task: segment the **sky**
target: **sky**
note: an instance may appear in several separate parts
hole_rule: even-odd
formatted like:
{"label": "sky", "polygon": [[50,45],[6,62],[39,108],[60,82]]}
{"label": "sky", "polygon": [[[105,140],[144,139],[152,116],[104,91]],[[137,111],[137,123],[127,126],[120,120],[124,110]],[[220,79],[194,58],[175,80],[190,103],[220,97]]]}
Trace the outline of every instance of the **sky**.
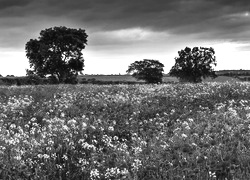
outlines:
{"label": "sky", "polygon": [[25,44],[31,39],[37,39],[41,30],[57,26],[65,26],[69,28],[85,29],[88,36],[88,44],[83,51],[84,62],[85,66],[82,74],[125,74],[129,65],[135,61],[146,59],[151,59],[158,60],[165,65],[164,73],[168,73],[171,68],[175,63],[175,57],[178,57],[178,52],[186,47],[214,47],[217,64],[214,70],[237,69],[250,69],[250,0],[0,0],[0,74],[4,76],[9,75],[20,76],[24,76],[29,68],[29,61],[26,56],[25,49]]}

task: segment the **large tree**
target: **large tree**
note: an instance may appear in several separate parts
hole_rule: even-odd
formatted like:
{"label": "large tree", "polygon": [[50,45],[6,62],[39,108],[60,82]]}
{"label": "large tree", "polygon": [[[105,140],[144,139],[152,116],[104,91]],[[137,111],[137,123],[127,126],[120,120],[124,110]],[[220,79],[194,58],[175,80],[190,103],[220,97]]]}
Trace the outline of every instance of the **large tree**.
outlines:
{"label": "large tree", "polygon": [[35,74],[41,77],[45,77],[50,74],[52,77],[56,77],[60,83],[77,76],[79,72],[83,71],[84,64],[84,60],[82,56],[82,51],[87,43],[87,38],[88,36],[83,29],[74,29],[61,26],[42,30],[40,33],[40,37],[37,39],[32,39],[26,43],[26,55],[29,60],[31,70],[27,70],[27,75],[31,74]]}
{"label": "large tree", "polygon": [[132,76],[136,78],[138,80],[144,80],[148,83],[160,83],[162,82],[163,72],[164,71],[163,69],[164,65],[157,60],[153,60],[145,59],[142,61],[136,61],[129,66],[127,71],[125,72],[130,73],[132,72]]}
{"label": "large tree", "polygon": [[180,79],[180,81],[197,83],[202,81],[202,77],[205,78],[210,77],[215,78],[216,76],[215,72],[213,68],[216,64],[215,52],[213,48],[212,47],[208,48],[203,47],[197,48],[199,47],[194,47],[193,49],[186,47],[185,49],[178,52],[179,56],[179,57],[175,58],[175,64],[169,72],[170,76],[174,76]]}

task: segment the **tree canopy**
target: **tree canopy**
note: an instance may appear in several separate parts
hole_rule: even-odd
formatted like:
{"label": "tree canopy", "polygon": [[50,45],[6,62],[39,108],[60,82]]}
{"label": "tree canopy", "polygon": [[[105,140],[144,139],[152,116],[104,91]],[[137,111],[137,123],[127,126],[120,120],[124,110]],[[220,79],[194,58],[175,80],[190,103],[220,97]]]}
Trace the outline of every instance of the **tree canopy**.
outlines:
{"label": "tree canopy", "polygon": [[59,82],[66,82],[73,77],[77,76],[79,72],[83,71],[84,64],[84,60],[82,56],[82,51],[87,43],[87,38],[88,36],[83,29],[74,29],[61,26],[42,30],[40,33],[40,37],[37,39],[31,39],[27,42],[25,47],[26,55],[29,60],[31,70],[27,70],[27,75],[31,74],[35,74],[41,77],[45,77],[48,75],[50,75],[57,78]]}
{"label": "tree canopy", "polygon": [[148,83],[160,83],[162,82],[163,72],[164,71],[163,69],[164,65],[157,60],[153,60],[145,59],[142,61],[136,61],[129,66],[127,71],[125,72],[130,73],[132,73],[132,76],[136,78],[138,80],[144,80]]}
{"label": "tree canopy", "polygon": [[216,61],[215,52],[213,48],[212,47],[208,48],[203,47],[197,48],[199,47],[194,47],[193,49],[186,47],[185,49],[178,52],[179,56],[179,57],[175,58],[175,64],[169,72],[170,76],[174,76],[180,79],[180,81],[197,83],[202,81],[202,77],[205,78],[210,77],[215,78],[216,76],[215,72],[213,68],[213,67],[217,65]]}

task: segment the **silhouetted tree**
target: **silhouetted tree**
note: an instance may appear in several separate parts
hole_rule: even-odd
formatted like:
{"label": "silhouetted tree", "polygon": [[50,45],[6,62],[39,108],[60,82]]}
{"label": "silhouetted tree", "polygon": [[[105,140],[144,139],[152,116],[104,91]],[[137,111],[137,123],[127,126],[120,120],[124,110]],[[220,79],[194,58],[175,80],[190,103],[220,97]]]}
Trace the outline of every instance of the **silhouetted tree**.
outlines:
{"label": "silhouetted tree", "polygon": [[199,47],[201,48],[195,47],[192,49],[188,47],[185,48],[185,49],[178,52],[179,56],[179,57],[175,58],[175,64],[172,68],[169,73],[170,76],[174,76],[180,79],[180,81],[197,83],[202,81],[202,77],[205,78],[210,77],[214,78],[217,77],[214,70],[212,66],[216,66],[216,62],[215,53],[214,49],[210,47],[211,48]]}
{"label": "silhouetted tree", "polygon": [[26,43],[26,55],[29,60],[31,70],[27,70],[27,75],[32,75],[34,74],[40,77],[46,77],[46,75],[50,75],[57,78],[60,83],[69,81],[69,79],[76,78],[79,72],[83,71],[84,64],[84,60],[82,56],[82,51],[87,43],[87,38],[88,36],[85,32],[85,30],[68,28],[63,26],[42,30],[40,33],[40,37],[37,39],[32,39]]}
{"label": "silhouetted tree", "polygon": [[130,73],[132,72],[132,76],[136,78],[138,80],[144,80],[148,83],[160,83],[162,82],[163,74],[163,69],[164,65],[157,60],[153,60],[145,59],[142,61],[136,61],[129,66],[127,71],[125,72]]}

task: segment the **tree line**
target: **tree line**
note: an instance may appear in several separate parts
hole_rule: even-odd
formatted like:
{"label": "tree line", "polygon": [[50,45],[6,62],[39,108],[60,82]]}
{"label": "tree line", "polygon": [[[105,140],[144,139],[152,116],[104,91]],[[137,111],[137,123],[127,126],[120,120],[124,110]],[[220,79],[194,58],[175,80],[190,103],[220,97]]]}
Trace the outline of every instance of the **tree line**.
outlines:
{"label": "tree line", "polygon": [[[31,39],[25,44],[26,55],[29,60],[30,68],[26,70],[26,75],[32,77],[36,76],[40,78],[49,78],[60,83],[71,83],[77,81],[77,77],[84,69],[84,62],[82,51],[86,47],[88,36],[84,29],[78,29],[68,28],[63,26],[45,29],[40,32],[40,36],[36,39]],[[189,82],[198,83],[202,81],[202,78],[213,77],[217,77],[213,68],[216,64],[215,52],[213,48],[197,47],[192,48],[186,47],[185,49],[178,52],[179,56],[175,58],[175,63],[168,75],[176,77],[183,82]],[[126,72],[130,74],[138,80],[143,80],[147,83],[162,83],[164,65],[157,60],[143,59],[145,60],[137,61],[129,65],[128,69]]]}

